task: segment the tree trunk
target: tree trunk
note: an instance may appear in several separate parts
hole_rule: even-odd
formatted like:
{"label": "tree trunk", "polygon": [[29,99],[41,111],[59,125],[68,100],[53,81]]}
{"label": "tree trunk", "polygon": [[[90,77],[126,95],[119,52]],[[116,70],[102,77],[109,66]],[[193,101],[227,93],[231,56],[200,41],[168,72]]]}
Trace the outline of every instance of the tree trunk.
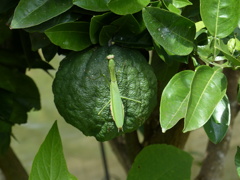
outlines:
{"label": "tree trunk", "polygon": [[0,169],[1,169],[4,176],[5,176],[5,180],[28,180],[28,175],[26,171],[17,157],[11,148],[10,146],[7,151],[2,155],[0,157]]}

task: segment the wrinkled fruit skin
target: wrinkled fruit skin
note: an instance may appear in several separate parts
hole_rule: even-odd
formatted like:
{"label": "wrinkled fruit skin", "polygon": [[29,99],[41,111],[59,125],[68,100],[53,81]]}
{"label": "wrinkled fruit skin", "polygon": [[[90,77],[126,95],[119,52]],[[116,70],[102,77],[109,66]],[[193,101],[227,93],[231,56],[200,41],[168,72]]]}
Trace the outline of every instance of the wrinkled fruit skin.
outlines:
{"label": "wrinkled fruit skin", "polygon": [[[63,116],[66,121],[83,132],[86,136],[94,136],[99,141],[104,141],[112,139],[123,133],[131,132],[139,128],[151,114],[156,104],[157,80],[152,68],[147,62],[144,56],[138,51],[116,46],[109,47],[99,47],[83,52],[73,53],[66,57],[61,63],[53,83],[54,100],[59,113]],[[104,105],[110,101],[110,79],[108,65],[108,61],[106,58],[108,54],[113,54],[116,65],[115,70],[121,95],[122,96],[141,101],[143,103],[138,103],[130,100],[122,99],[124,106],[125,116],[123,128],[123,132],[119,132],[111,115],[110,108],[110,104],[105,108],[99,116],[98,114]]]}

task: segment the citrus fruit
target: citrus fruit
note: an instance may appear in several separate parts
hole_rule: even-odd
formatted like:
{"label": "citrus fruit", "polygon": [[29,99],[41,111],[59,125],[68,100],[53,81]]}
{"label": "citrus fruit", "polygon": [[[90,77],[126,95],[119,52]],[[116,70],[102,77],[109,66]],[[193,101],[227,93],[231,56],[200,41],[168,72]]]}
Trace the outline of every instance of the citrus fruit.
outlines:
{"label": "citrus fruit", "polygon": [[[97,140],[102,141],[110,140],[123,133],[131,132],[141,127],[153,110],[156,104],[157,80],[152,68],[148,63],[146,59],[139,51],[125,48],[113,45],[109,47],[97,47],[81,52],[76,52],[69,55],[61,62],[53,84],[54,101],[59,112],[66,121],[83,132],[86,136],[94,136]],[[114,55],[115,66],[115,70],[118,85],[121,96],[133,99],[141,102],[141,103],[127,99],[122,99],[125,114],[124,118],[123,131],[119,132],[112,117],[109,103],[110,99],[110,85],[111,81],[110,76],[107,57],[110,54]],[[99,113],[104,106],[106,106],[100,114]]]}

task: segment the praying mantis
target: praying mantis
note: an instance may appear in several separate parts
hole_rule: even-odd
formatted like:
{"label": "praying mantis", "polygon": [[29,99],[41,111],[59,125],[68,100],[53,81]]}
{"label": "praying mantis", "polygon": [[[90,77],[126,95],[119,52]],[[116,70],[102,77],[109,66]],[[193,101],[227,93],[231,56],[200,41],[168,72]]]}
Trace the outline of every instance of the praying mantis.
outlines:
{"label": "praying mantis", "polygon": [[107,58],[109,60],[108,64],[108,68],[109,68],[111,82],[110,83],[110,99],[108,103],[99,111],[98,115],[100,115],[102,111],[106,108],[108,104],[110,104],[110,108],[111,114],[116,125],[118,129],[118,133],[119,131],[123,131],[124,117],[125,116],[124,107],[122,100],[123,99],[131,100],[136,102],[141,103],[141,101],[136,100],[129,98],[121,96],[119,89],[115,72],[115,66],[114,55],[110,54],[112,55],[108,55]]}

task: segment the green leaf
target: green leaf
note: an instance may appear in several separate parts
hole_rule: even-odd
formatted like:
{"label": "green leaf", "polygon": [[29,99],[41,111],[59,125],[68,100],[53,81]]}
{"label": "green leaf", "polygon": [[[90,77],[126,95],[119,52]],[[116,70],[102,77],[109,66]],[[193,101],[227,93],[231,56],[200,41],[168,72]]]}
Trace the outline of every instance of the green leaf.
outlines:
{"label": "green leaf", "polygon": [[152,38],[148,31],[146,30],[138,34],[131,33],[131,32],[124,34],[122,33],[124,32],[117,33],[113,38],[113,42],[114,42],[119,45],[122,46],[130,48],[152,48],[153,42],[152,43]]}
{"label": "green leaf", "polygon": [[126,0],[110,0],[110,2],[108,4],[109,9],[116,14],[122,15],[133,14],[139,11],[143,8],[147,6],[150,2],[150,0],[130,0],[132,1]]}
{"label": "green leaf", "polygon": [[107,25],[112,21],[114,16],[113,17],[113,13],[108,12],[106,13],[105,13],[101,15],[97,15],[92,17],[90,24],[90,38],[92,43],[94,44],[98,43],[99,37],[100,32],[103,26]]}
{"label": "green leaf", "polygon": [[240,178],[240,147],[237,147],[237,151],[235,155],[235,163],[237,170],[238,175]]}
{"label": "green leaf", "polygon": [[223,38],[229,35],[237,26],[239,18],[240,1],[238,0],[210,0],[212,1],[206,0],[201,0],[200,3],[200,11],[202,19],[205,25],[211,34],[216,37]]}
{"label": "green leaf", "polygon": [[[9,120],[13,111],[13,93],[12,93],[1,88],[0,89],[0,97],[1,101],[0,106],[0,122],[3,121],[7,123],[8,122],[11,126],[11,123],[9,123]],[[1,131],[2,133],[4,128],[5,129],[2,125],[1,123]]]}
{"label": "green leaf", "polygon": [[177,14],[181,14],[181,10],[177,8],[173,5],[171,0],[163,0],[164,5],[165,5],[168,10]]}
{"label": "green leaf", "polygon": [[222,141],[222,140],[226,134],[227,130],[228,130],[228,126],[224,124],[216,123],[214,119],[213,118],[212,116],[204,126],[204,129],[208,137],[212,143],[217,144]]}
{"label": "green leaf", "polygon": [[21,28],[25,28],[37,25],[50,19],[66,11],[72,7],[72,1],[70,0],[59,1],[51,0],[40,0],[42,1],[36,0],[21,0],[15,10],[12,22],[11,23],[11,27],[12,29]]}
{"label": "green leaf", "polygon": [[227,96],[225,95],[222,100],[218,103],[212,115],[212,116],[216,123],[223,124],[229,126],[230,124],[231,113],[230,108],[230,104]]}
{"label": "green leaf", "polygon": [[18,0],[1,0],[0,13],[2,13],[6,12],[10,9],[16,6],[18,2]]}
{"label": "green leaf", "polygon": [[68,11],[57,16],[47,21],[35,26],[28,28],[24,29],[28,32],[35,32],[44,33],[44,31],[50,28],[59,24],[61,24],[69,22],[73,22],[77,20],[79,18],[78,15],[74,14],[71,10],[68,10]]}
{"label": "green leaf", "polygon": [[185,6],[192,5],[192,3],[190,1],[186,0],[163,0],[164,5],[166,6],[169,11],[179,14],[181,14],[181,12],[180,8],[187,7]]}
{"label": "green leaf", "polygon": [[188,62],[188,56],[183,56],[171,55],[167,53],[169,52],[165,52],[167,51],[159,45],[155,43],[154,42],[154,47],[156,51],[159,56],[165,63],[170,64],[178,62],[185,63],[187,64]]}
{"label": "green leaf", "polygon": [[179,73],[174,76],[169,82],[163,91],[160,106],[160,123],[162,128],[162,132],[164,132],[169,129],[173,127],[180,119],[185,117],[187,110],[187,106],[189,98],[190,93],[190,89],[191,83],[195,72],[188,70]]}
{"label": "green leaf", "polygon": [[173,146],[167,145],[161,144],[163,145],[151,145],[144,148],[136,157],[127,177],[128,180],[153,180],[157,179],[164,180],[190,179],[191,172],[192,158],[189,154]]}
{"label": "green leaf", "polygon": [[190,131],[201,127],[208,121],[212,114],[213,114],[214,110],[219,102],[223,97],[225,95],[227,86],[227,82],[226,78],[223,73],[221,73],[219,69],[213,69],[207,66],[201,66],[196,69],[196,70],[192,83],[188,106],[186,117],[184,123],[184,132]]}
{"label": "green leaf", "polygon": [[53,44],[51,44],[47,46],[42,48],[42,52],[44,59],[48,62],[50,62],[55,56],[57,52],[58,48],[58,47]]}
{"label": "green leaf", "polygon": [[[12,32],[7,25],[6,22],[1,19],[0,24],[0,30],[1,28],[0,35],[0,44],[1,44],[5,41],[11,37],[12,33]],[[2,7],[2,4],[1,5]]]}
{"label": "green leaf", "polygon": [[29,111],[32,109],[38,110],[41,108],[40,101],[40,95],[37,87],[33,80],[28,76],[24,74],[17,73],[15,76],[14,83],[16,87],[16,92],[14,96],[16,102],[17,102],[28,111]]}
{"label": "green leaf", "polygon": [[240,59],[237,58],[231,54],[230,53],[228,49],[227,45],[226,45],[222,42],[221,41],[220,45],[216,43],[215,45],[216,49],[217,49],[223,53],[226,59],[232,63],[232,65],[236,66],[240,66]]}
{"label": "green leaf", "polygon": [[46,138],[42,144],[39,150],[34,159],[31,171],[30,173],[29,180],[77,180],[76,178],[69,173],[67,167],[63,152],[62,144],[57,125],[57,122],[55,122],[49,132]]}
{"label": "green leaf", "polygon": [[104,26],[101,30],[99,36],[99,43],[101,46],[108,45],[109,42],[117,31],[119,29],[116,26],[112,25],[106,25],[108,26]]}
{"label": "green leaf", "polygon": [[185,7],[189,5],[193,5],[192,4],[189,0],[169,0],[167,1],[172,1],[172,4],[177,8],[181,8]]}
{"label": "green leaf", "polygon": [[48,37],[54,44],[59,46],[64,49],[67,49],[76,51],[80,51],[90,46],[91,44],[90,38],[89,35],[89,23],[85,22],[72,22],[68,23],[60,24],[49,29],[45,31],[45,33]]}
{"label": "green leaf", "polygon": [[50,40],[47,37],[44,33],[32,33],[28,34],[30,35],[31,45],[32,47],[32,51],[36,51],[41,48],[45,47],[51,44]]}
{"label": "green leaf", "polygon": [[156,43],[160,44],[165,50],[169,51],[175,55],[186,55],[190,54],[193,49],[193,43],[196,31],[195,26],[195,24],[191,21],[183,17],[171,12],[157,8],[154,8],[151,7],[143,9],[143,18],[147,28]]}
{"label": "green leaf", "polygon": [[105,11],[109,10],[107,6],[107,2],[108,4],[109,0],[73,0],[73,4],[74,4],[84,9],[85,9],[98,12]]}
{"label": "green leaf", "polygon": [[14,83],[13,84],[15,76],[14,75],[13,71],[12,71],[9,69],[5,67],[0,65],[0,88],[6,90],[10,92],[14,92],[16,91],[16,87]]}
{"label": "green leaf", "polygon": [[227,96],[225,95],[223,99],[219,102],[213,113],[213,114],[209,121],[204,125],[204,129],[209,138],[212,142],[216,144],[222,141],[228,129],[228,127],[230,123],[231,114],[230,111],[230,105]]}

